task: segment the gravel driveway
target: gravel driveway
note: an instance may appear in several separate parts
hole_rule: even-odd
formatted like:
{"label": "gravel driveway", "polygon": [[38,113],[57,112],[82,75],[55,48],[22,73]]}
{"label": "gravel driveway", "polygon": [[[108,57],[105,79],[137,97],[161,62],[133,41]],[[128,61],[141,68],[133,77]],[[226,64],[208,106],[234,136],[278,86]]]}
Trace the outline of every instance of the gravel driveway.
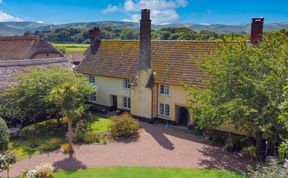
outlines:
{"label": "gravel driveway", "polygon": [[[249,161],[241,158],[236,155],[222,151],[220,148],[212,146],[209,142],[185,132],[188,131],[172,128],[166,128],[162,125],[154,125],[146,123],[141,123],[143,128],[139,140],[128,143],[110,143],[106,145],[82,145],[77,147],[76,153],[73,158],[69,158],[68,156],[63,154],[60,150],[52,152],[36,155],[16,163],[10,170],[11,177],[19,175],[23,170],[32,169],[41,163],[52,163],[57,170],[67,170],[83,168],[103,167],[112,166],[137,166],[160,167],[202,168],[210,168],[240,170],[245,169]],[[5,175],[7,172],[2,172],[1,174]]]}

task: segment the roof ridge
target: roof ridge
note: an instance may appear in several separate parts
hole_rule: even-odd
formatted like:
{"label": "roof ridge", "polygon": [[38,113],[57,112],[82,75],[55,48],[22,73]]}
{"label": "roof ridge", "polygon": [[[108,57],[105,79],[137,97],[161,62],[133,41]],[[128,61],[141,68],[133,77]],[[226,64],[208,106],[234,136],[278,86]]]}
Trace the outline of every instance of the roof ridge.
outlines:
{"label": "roof ridge", "polygon": [[0,40],[35,40],[42,39],[37,36],[9,36],[7,37],[0,37]]}

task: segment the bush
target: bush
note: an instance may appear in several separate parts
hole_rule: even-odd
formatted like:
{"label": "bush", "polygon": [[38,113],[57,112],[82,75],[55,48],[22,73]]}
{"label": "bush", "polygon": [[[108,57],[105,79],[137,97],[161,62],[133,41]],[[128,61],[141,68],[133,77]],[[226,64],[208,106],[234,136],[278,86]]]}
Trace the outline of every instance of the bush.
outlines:
{"label": "bush", "polygon": [[226,134],[221,132],[215,131],[211,131],[213,132],[209,133],[210,139],[211,141],[218,145],[224,145],[225,142],[227,138],[228,138]]}
{"label": "bush", "polygon": [[252,178],[287,178],[288,176],[288,163],[287,161],[285,162],[284,163],[274,158],[273,159],[268,162],[270,163],[262,164],[262,163],[257,165],[254,167],[249,167],[247,172],[246,175],[247,177]]}
{"label": "bush", "polygon": [[244,147],[240,152],[241,155],[246,158],[252,159],[256,159],[256,147],[254,146],[246,146],[248,147]]}
{"label": "bush", "polygon": [[196,126],[198,125],[192,124],[188,126],[188,128],[191,132],[193,135],[201,136],[203,134],[203,130],[198,127]]}
{"label": "bush", "polygon": [[128,115],[124,115],[117,117],[113,118],[113,123],[110,128],[110,133],[112,137],[113,138],[117,140],[127,139],[131,139],[139,137],[140,127],[140,126],[139,122],[132,118]]}
{"label": "bush", "polygon": [[50,143],[53,144],[58,144],[59,145],[60,144],[62,140],[59,138],[51,138]]}
{"label": "bush", "polygon": [[4,151],[8,148],[9,138],[9,131],[7,126],[4,120],[0,117],[0,151]]}
{"label": "bush", "polygon": [[279,153],[279,157],[284,158],[288,158],[288,140],[285,140],[285,141],[281,143],[278,149]]}
{"label": "bush", "polygon": [[[63,151],[64,154],[65,152],[65,154],[69,152],[69,144],[63,144],[61,147]],[[72,151],[75,152],[76,148],[76,147],[73,143],[72,147]]]}
{"label": "bush", "polygon": [[96,133],[92,133],[94,132],[90,133],[86,133],[84,136],[84,142],[87,143],[100,143],[101,138],[100,134]]}
{"label": "bush", "polygon": [[46,164],[41,164],[38,166],[36,166],[37,173],[37,177],[42,178],[48,178],[52,177],[54,171],[54,167],[49,163],[44,163]]}
{"label": "bush", "polygon": [[84,142],[85,140],[85,134],[87,131],[83,122],[84,121],[79,121],[76,126],[73,137],[73,142],[80,143]]}
{"label": "bush", "polygon": [[57,150],[58,148],[59,150],[60,146],[61,145],[57,144],[47,143],[49,144],[42,145],[40,148],[40,150],[44,152]]}

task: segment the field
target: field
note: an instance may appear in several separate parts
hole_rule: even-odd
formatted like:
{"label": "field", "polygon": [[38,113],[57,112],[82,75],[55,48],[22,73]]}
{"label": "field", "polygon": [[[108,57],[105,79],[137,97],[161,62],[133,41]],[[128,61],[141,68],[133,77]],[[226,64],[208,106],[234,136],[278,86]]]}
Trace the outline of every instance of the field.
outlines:
{"label": "field", "polygon": [[161,168],[127,167],[112,167],[110,168],[105,168],[85,169],[63,172],[58,172],[55,174],[55,178],[112,178],[160,178],[158,177],[167,178],[244,178],[244,177],[234,172],[223,170],[219,170],[197,169],[193,169],[171,168]]}
{"label": "field", "polygon": [[53,43],[52,45],[62,52],[66,54],[73,53],[84,53],[87,49],[89,46],[89,44],[65,44]]}

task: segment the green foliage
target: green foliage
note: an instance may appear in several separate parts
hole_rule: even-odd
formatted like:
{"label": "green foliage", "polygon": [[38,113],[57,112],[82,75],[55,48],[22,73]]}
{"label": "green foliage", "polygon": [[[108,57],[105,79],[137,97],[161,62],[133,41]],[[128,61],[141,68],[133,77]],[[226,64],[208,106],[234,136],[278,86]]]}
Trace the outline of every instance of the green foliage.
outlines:
{"label": "green foliage", "polygon": [[102,136],[98,133],[90,132],[92,133],[86,133],[84,136],[84,142],[87,143],[100,143],[101,137]]}
{"label": "green foliage", "polygon": [[58,149],[62,146],[59,144],[47,143],[49,144],[45,144],[39,147],[39,149],[43,152],[53,151]]}
{"label": "green foliage", "polygon": [[73,141],[77,143],[81,143],[84,142],[84,138],[87,131],[87,130],[83,122],[83,120],[80,120],[77,124],[75,130],[74,129],[74,134]]}
{"label": "green foliage", "polygon": [[253,135],[257,133],[257,138],[261,139],[261,135],[265,134],[272,137],[274,133],[281,133],[282,129],[281,125],[277,123],[278,117],[280,113],[279,106],[282,101],[283,89],[288,76],[288,36],[280,32],[274,33],[266,33],[262,42],[257,47],[252,45],[247,45],[246,42],[228,43],[220,45],[218,50],[200,60],[193,59],[209,76],[208,80],[198,79],[206,85],[205,89],[203,88],[192,87],[190,90],[189,104],[191,112],[198,125],[202,128],[214,128],[224,123],[233,123],[236,129],[245,129]]}
{"label": "green foliage", "polygon": [[139,122],[135,120],[135,119],[128,115],[121,115],[123,116],[115,117],[113,119],[113,123],[110,128],[110,133],[112,137],[113,138],[117,140],[138,138],[140,130],[140,126]]}
{"label": "green foliage", "polygon": [[[202,30],[204,31],[197,32],[185,27],[170,27],[168,28],[164,28],[157,30],[152,30],[152,38],[155,40],[221,40],[225,37],[229,38],[233,35],[227,34],[216,34],[218,33]],[[48,41],[56,43],[72,43],[85,44],[89,43],[89,33],[87,28],[81,28],[83,29],[75,28],[60,28],[53,31],[43,31],[41,32],[37,31],[33,33],[28,32],[24,35],[34,35],[39,36]],[[122,28],[123,29],[117,29],[110,27],[102,27],[101,30],[100,38],[104,40],[118,39],[125,40],[137,40],[139,37],[139,31],[135,30]],[[239,34],[233,34],[234,38],[240,39],[244,39],[243,35]],[[68,48],[72,50],[72,48]],[[68,51],[64,51],[68,53]]]}
{"label": "green foliage", "polygon": [[0,117],[0,152],[6,150],[8,146],[9,140],[9,131],[7,126],[4,120]]}
{"label": "green foliage", "polygon": [[276,159],[274,159],[270,160],[265,164],[260,163],[258,164],[254,167],[249,167],[248,172],[247,170],[246,176],[250,178],[287,178],[288,176],[288,167],[287,161],[284,163]]}
{"label": "green foliage", "polygon": [[18,74],[16,78],[18,82],[14,85],[6,90],[2,95],[6,99],[4,104],[6,109],[12,108],[12,112],[15,110],[19,112],[14,112],[14,117],[11,117],[11,115],[4,115],[5,118],[14,119],[20,119],[24,122],[35,120],[40,117],[45,117],[49,114],[53,114],[57,113],[62,110],[57,104],[49,100],[49,94],[53,88],[63,83],[72,81],[73,82],[79,81],[81,85],[89,85],[82,76],[68,69],[61,67],[54,66],[50,68],[37,67],[31,68],[28,71]]}
{"label": "green foliage", "polygon": [[16,157],[10,152],[7,151],[2,154],[0,154],[0,171],[1,169],[6,170],[4,169],[9,169],[9,168],[11,165],[16,163]]}
{"label": "green foliage", "polygon": [[246,146],[248,147],[244,147],[240,152],[241,155],[245,158],[252,159],[256,159],[256,147],[254,146]]}
{"label": "green foliage", "polygon": [[283,141],[281,144],[280,144],[278,149],[279,153],[279,157],[282,158],[288,158],[288,140]]}

